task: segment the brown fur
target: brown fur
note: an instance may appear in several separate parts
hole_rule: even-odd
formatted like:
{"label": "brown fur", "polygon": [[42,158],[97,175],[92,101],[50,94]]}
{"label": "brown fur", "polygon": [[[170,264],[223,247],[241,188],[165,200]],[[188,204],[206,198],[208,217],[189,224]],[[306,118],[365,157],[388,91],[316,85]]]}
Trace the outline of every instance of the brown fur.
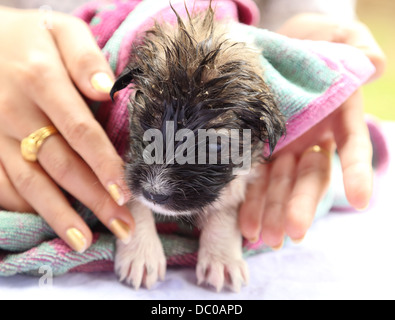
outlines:
{"label": "brown fur", "polygon": [[251,130],[252,154],[262,155],[264,146],[268,145],[267,156],[273,151],[278,140],[285,132],[285,122],[277,108],[275,99],[263,79],[257,52],[249,48],[246,44],[234,42],[229,38],[226,24],[215,22],[214,11],[210,8],[206,13],[190,16],[184,21],[177,13],[178,25],[174,26],[158,21],[153,28],[142,36],[140,43],[133,49],[129,66],[115,84],[112,94],[132,84],[135,93],[130,98],[130,149],[126,162],[126,180],[135,198],[129,205],[136,222],[136,232],[129,244],[118,242],[115,266],[119,279],[137,288],[142,284],[149,288],[159,279],[164,279],[166,260],[161,243],[157,235],[151,210],[165,215],[190,217],[201,214],[201,232],[197,269],[198,283],[208,282],[220,291],[225,285],[238,292],[243,284],[248,283],[248,269],[242,257],[242,238],[237,223],[238,207],[244,199],[247,185],[254,177],[254,169],[248,176],[236,176],[233,169],[240,168],[239,164],[176,164],[148,164],[144,161],[143,152],[148,143],[141,138],[148,129],[160,130],[166,136],[166,123],[171,122],[175,130],[188,129],[195,134],[200,129],[211,129],[238,130],[241,135],[244,130]]}
{"label": "brown fur", "polygon": [[[156,106],[163,101],[178,100],[183,98],[192,107],[201,101],[206,100],[205,108],[219,110],[223,106],[220,116],[210,118],[204,117],[206,124],[205,128],[218,127],[218,123],[240,123],[240,120],[247,120],[248,125],[241,128],[253,129],[254,142],[262,141],[270,143],[271,152],[278,139],[285,132],[283,118],[276,106],[275,100],[262,77],[264,71],[260,68],[259,55],[245,44],[235,42],[228,38],[227,24],[215,21],[215,11],[210,7],[205,13],[190,15],[187,21],[183,21],[176,11],[178,27],[162,22],[157,21],[154,27],[146,33],[140,44],[132,52],[129,68],[126,73],[129,81],[122,83],[122,76],[120,80],[123,87],[133,81],[136,91],[134,105],[146,109],[151,104]],[[158,127],[160,123],[150,122],[148,128]],[[238,106],[229,106],[235,102],[239,102]]]}

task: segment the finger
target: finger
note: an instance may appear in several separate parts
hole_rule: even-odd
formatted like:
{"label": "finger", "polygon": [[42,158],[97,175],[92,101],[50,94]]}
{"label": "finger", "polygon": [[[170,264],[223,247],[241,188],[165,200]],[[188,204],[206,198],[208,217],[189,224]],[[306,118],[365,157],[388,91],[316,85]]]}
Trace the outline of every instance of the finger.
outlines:
{"label": "finger", "polygon": [[[128,241],[134,228],[134,221],[132,216],[127,208],[123,206],[119,207],[99,182],[97,178],[92,171],[80,157],[71,149],[63,138],[58,134],[46,139],[43,144],[38,153],[38,160],[49,176],[60,186],[84,204],[121,240]],[[9,129],[8,134],[15,139],[20,141],[36,130],[45,126],[50,121],[36,106],[31,106],[25,110],[24,115],[18,118],[18,108],[11,119],[19,123],[18,130],[14,127],[5,125]]]}
{"label": "finger", "polygon": [[[34,57],[30,59],[30,67],[27,75],[22,76],[22,87],[42,111],[44,115],[51,120],[44,125],[51,123],[55,125],[72,149],[83,158],[96,175],[101,183],[113,197],[120,207],[124,205],[130,196],[123,178],[123,162],[108,138],[104,130],[97,121],[69,78],[60,58],[56,63],[53,58],[56,54],[52,53],[50,62],[48,62],[47,53],[36,53]],[[62,94],[57,93],[61,87]],[[38,79],[37,74],[41,75]]]}
{"label": "finger", "polygon": [[18,142],[14,140],[10,140],[2,144],[1,160],[11,180],[17,191],[43,218],[52,228],[70,247],[79,252],[83,252],[90,246],[92,239],[91,231],[79,215],[73,210],[63,194],[37,163],[30,163],[24,160],[20,155]]}
{"label": "finger", "polygon": [[[286,208],[285,231],[290,238],[296,242],[301,241],[304,237],[313,220],[319,203],[326,191],[329,185],[331,173],[331,157],[325,152],[321,152],[307,151],[301,158],[297,167],[296,177],[294,186]],[[333,150],[333,142],[329,142],[322,144],[322,150]]]}
{"label": "finger", "polygon": [[94,100],[110,100],[109,94],[114,83],[114,76],[108,63],[97,44],[87,24],[83,21],[77,18],[61,14],[57,14],[54,20],[54,27],[50,30],[54,37],[66,67],[70,74],[74,82],[84,95]]}
{"label": "finger", "polygon": [[15,189],[10,180],[1,162],[0,163],[0,208],[10,211],[20,212],[27,213],[35,213],[34,209],[21,197]]}
{"label": "finger", "polygon": [[373,178],[372,159],[373,151],[368,129],[364,119],[362,95],[359,90],[341,107],[339,120],[336,124],[336,128],[334,128],[335,138],[342,166],[344,184],[347,198],[350,204],[355,208],[361,210],[365,209],[369,204],[373,189]]}
{"label": "finger", "polygon": [[246,198],[244,202],[241,206],[239,212],[239,225],[243,236],[247,239],[252,243],[258,242],[261,229],[261,222],[265,200],[265,193],[267,186],[269,173],[268,175],[269,164],[262,164],[257,167],[256,172],[257,175],[255,180],[248,186],[246,194]]}
{"label": "finger", "polygon": [[317,40],[341,43],[353,46],[363,51],[368,58],[369,58],[376,68],[376,72],[368,81],[372,81],[378,78],[384,73],[387,63],[386,56],[368,27],[364,24],[358,21],[352,21],[348,23],[344,21],[328,16],[320,14],[309,13],[307,14],[301,14],[294,17],[287,21],[277,32],[287,36],[302,39]]}
{"label": "finger", "polygon": [[130,240],[134,226],[134,221],[130,212],[126,206],[119,207],[99,182],[97,178],[83,160],[75,154],[62,137],[58,135],[46,140],[40,150],[38,159],[44,170],[64,189],[84,204],[98,217],[100,221],[116,235],[121,240],[127,242]]}
{"label": "finger", "polygon": [[284,241],[284,235],[285,209],[287,201],[292,189],[296,167],[296,158],[291,154],[285,154],[274,160],[271,170],[269,181],[269,185],[266,194],[266,202],[262,222],[262,241],[275,249],[281,249]]}
{"label": "finger", "polygon": [[368,27],[364,24],[360,22],[355,22],[354,28],[348,31],[348,36],[345,42],[346,43],[355,47],[359,49],[364,52],[367,57],[371,60],[376,69],[375,73],[369,80],[369,82],[373,81],[377,79],[382,76],[386,68],[387,62],[386,56]]}

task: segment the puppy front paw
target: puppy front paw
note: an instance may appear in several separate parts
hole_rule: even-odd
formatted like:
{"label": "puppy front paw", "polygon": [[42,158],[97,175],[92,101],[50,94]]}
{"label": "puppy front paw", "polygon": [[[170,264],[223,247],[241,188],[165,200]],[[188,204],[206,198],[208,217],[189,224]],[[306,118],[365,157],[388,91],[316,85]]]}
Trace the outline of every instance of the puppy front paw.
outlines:
{"label": "puppy front paw", "polygon": [[161,242],[156,234],[150,236],[140,237],[142,236],[135,235],[128,245],[126,245],[118,240],[117,245],[117,249],[115,257],[115,271],[121,282],[133,287],[137,290],[142,286],[144,286],[149,289],[160,280],[163,281],[165,277],[166,269],[166,259]]}
{"label": "puppy front paw", "polygon": [[219,292],[225,287],[235,292],[240,292],[242,286],[248,284],[249,280],[249,273],[247,263],[241,258],[235,256],[213,253],[203,249],[200,249],[198,257],[198,262],[196,270],[198,285],[207,284],[212,286]]}

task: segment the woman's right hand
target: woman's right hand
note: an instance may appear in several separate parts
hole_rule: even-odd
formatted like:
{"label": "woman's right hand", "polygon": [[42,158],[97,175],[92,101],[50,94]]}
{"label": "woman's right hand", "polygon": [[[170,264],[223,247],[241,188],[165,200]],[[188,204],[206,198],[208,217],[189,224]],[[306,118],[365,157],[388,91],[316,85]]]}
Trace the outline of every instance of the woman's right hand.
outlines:
{"label": "woman's right hand", "polygon": [[[130,238],[134,227],[134,221],[128,209],[124,205],[130,196],[123,178],[123,162],[112,145],[101,126],[94,118],[80,93],[93,100],[100,101],[108,100],[114,77],[108,64],[97,45],[86,24],[78,19],[61,13],[44,14],[35,10],[27,11],[0,7],[0,19],[2,23],[0,34],[0,133],[0,207],[10,211],[27,212],[35,212],[41,215],[61,238],[65,240],[75,251],[84,252],[92,244],[92,234],[89,228],[69,203],[59,187],[61,187],[90,208],[101,221],[106,226],[120,239],[126,241]],[[23,159],[20,149],[20,142],[36,130],[53,124],[61,134],[54,135],[45,140],[38,154],[38,162],[29,162]]]}
{"label": "woman's right hand", "polygon": [[[266,244],[276,249],[282,248],[285,234],[296,242],[301,241],[312,224],[318,205],[329,184],[331,169],[331,160],[327,155],[333,153],[335,144],[342,164],[345,193],[349,202],[355,209],[364,210],[369,204],[373,189],[372,148],[368,129],[364,117],[363,99],[359,89],[341,106],[329,116],[282,150],[271,165],[264,165],[259,169],[260,179],[249,188],[245,203],[241,206],[239,216],[241,229],[244,236],[252,242],[256,242],[261,237]],[[386,57],[367,26],[358,21],[346,22],[321,14],[306,13],[298,15],[288,20],[277,32],[292,38],[333,42],[351,45],[361,50],[370,60],[377,70],[368,81],[373,81],[381,77],[386,67]],[[314,145],[321,147],[324,152],[309,152]]]}

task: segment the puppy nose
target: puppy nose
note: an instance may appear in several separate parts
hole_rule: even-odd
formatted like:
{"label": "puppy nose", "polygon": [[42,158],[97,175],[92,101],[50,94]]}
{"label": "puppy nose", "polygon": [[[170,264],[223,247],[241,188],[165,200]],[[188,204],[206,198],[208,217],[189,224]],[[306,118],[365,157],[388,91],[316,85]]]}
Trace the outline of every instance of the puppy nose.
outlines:
{"label": "puppy nose", "polygon": [[145,190],[143,190],[143,196],[148,200],[153,202],[157,204],[163,204],[167,203],[167,202],[170,197],[171,196],[166,195],[154,194]]}

